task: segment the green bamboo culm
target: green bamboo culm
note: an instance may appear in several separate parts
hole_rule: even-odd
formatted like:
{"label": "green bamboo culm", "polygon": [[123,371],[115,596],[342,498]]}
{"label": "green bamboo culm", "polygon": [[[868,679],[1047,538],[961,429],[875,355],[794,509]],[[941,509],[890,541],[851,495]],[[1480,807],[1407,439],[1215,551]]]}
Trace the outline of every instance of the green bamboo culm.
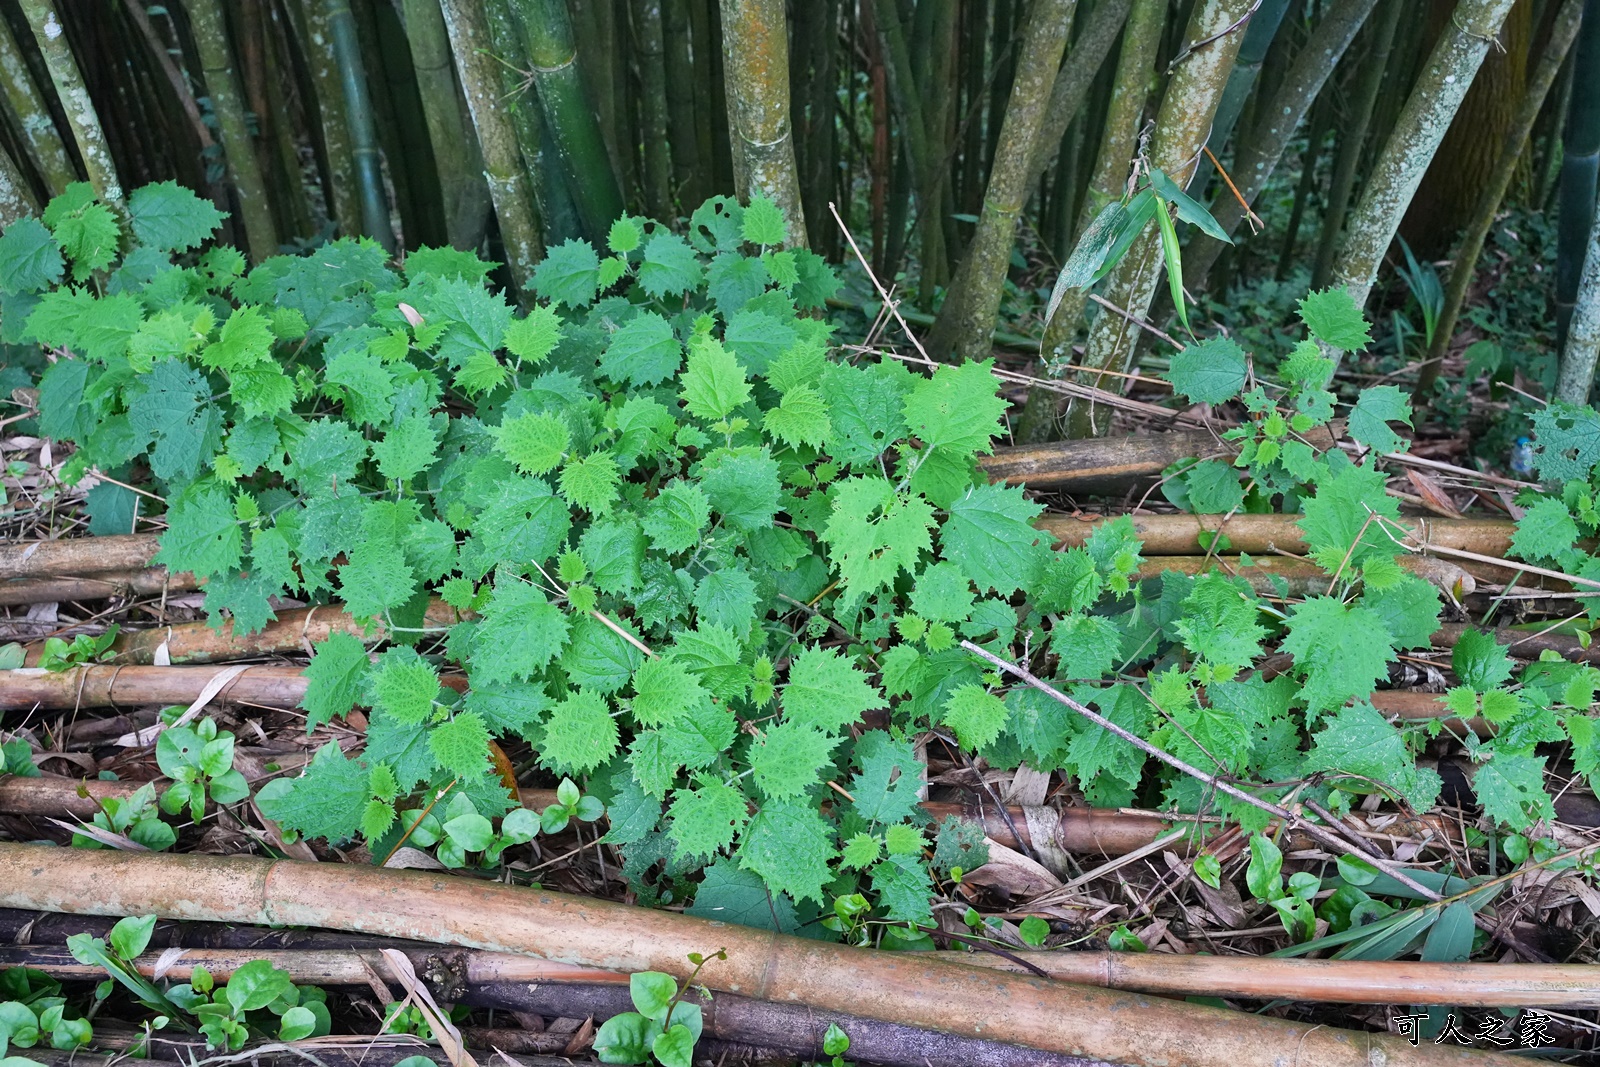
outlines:
{"label": "green bamboo culm", "polygon": [[1383,259],[1416,190],[1514,0],[1459,0],[1450,23],[1446,25],[1411,93],[1370,174],[1332,271],[1331,284],[1346,288],[1359,306],[1364,306]]}
{"label": "green bamboo culm", "polygon": [[1368,132],[1384,79],[1389,57],[1401,17],[1407,9],[1408,0],[1380,0],[1380,4],[1387,4],[1371,33],[1371,41],[1361,65],[1356,86],[1339,131],[1339,147],[1329,185],[1313,273],[1312,289],[1326,289],[1341,238]]}
{"label": "green bamboo culm", "polygon": [[703,189],[706,177],[702,168],[709,165],[709,159],[702,161],[700,153],[700,131],[697,121],[695,97],[696,77],[691,45],[691,26],[687,0],[662,0],[662,14],[666,99],[671,129],[672,184],[685,205],[697,205],[705,199]]}
{"label": "green bamboo culm", "polygon": [[787,244],[794,249],[808,247],[789,113],[788,43],[783,0],[721,0],[723,47],[731,139],[736,144],[735,159],[742,159],[747,176],[738,196],[744,202],[757,193],[767,196],[783,211],[787,224]]}
{"label": "green bamboo culm", "polygon": [[49,196],[57,195],[79,178],[52,118],[48,105],[23,58],[9,24],[0,18],[0,86],[26,151]]}
{"label": "green bamboo culm", "polygon": [[566,183],[587,234],[594,240],[603,239],[613,220],[623,212],[622,194],[606,150],[598,120],[583,89],[570,19],[564,0],[515,0],[514,8],[524,33],[527,58],[531,65],[546,134],[553,140]]}
{"label": "green bamboo culm", "polygon": [[1576,405],[1586,404],[1593,385],[1597,363],[1600,359],[1600,214],[1597,214],[1588,236],[1585,263],[1576,294],[1561,358],[1556,394],[1557,399]]}
{"label": "green bamboo culm", "polygon": [[[1075,238],[1083,233],[1098,212],[1108,203],[1124,194],[1165,24],[1168,0],[1137,0],[1127,16],[1115,78],[1108,104],[1094,173],[1074,231]],[[1065,365],[1073,362],[1072,344],[1078,333],[1088,301],[1088,288],[1069,288],[1044,329],[1038,374],[1057,381],[1070,373]],[[1013,432],[1018,444],[1035,444],[1054,437],[1064,400],[1062,393],[1043,386],[1032,388]]]}
{"label": "green bamboo culm", "polygon": [[441,10],[441,0],[403,0],[405,29],[444,202],[447,237],[453,248],[477,249],[483,238],[490,198],[484,174],[484,158],[472,127],[463,114],[454,71],[451,42]]}
{"label": "green bamboo culm", "polygon": [[516,289],[525,299],[530,293],[532,271],[542,257],[543,244],[533,189],[518,142],[513,116],[501,100],[502,67],[492,51],[492,39],[483,5],[475,0],[440,0],[439,8],[451,42],[455,65],[481,148],[488,193],[492,201],[507,262]]}
{"label": "green bamboo culm", "polygon": [[334,230],[348,234],[356,232],[359,215],[359,197],[355,188],[355,166],[350,141],[344,94],[324,0],[292,0],[291,12],[296,15],[297,29],[302,42],[311,84],[322,151],[324,203],[328,218]]}
{"label": "green bamboo culm", "polygon": [[[1182,189],[1192,176],[1241,44],[1245,16],[1254,8],[1254,0],[1198,0],[1161,103],[1149,151],[1150,165],[1163,171]],[[1162,241],[1157,228],[1151,226],[1136,239],[1106,280],[1107,299],[1137,319],[1148,309],[1163,267]],[[1078,384],[1112,390],[1121,379],[1099,373],[1127,371],[1138,340],[1138,326],[1120,315],[1103,313],[1095,318],[1086,344],[1082,370],[1075,376]],[[1066,408],[1066,428],[1068,437],[1102,436],[1109,430],[1111,408],[1082,397],[1072,397]]]}
{"label": "green bamboo culm", "polygon": [[360,234],[373,238],[392,254],[397,246],[384,185],[379,144],[356,25],[348,0],[325,0],[324,7],[331,44],[338,67],[348,123],[360,209]]}
{"label": "green bamboo culm", "polygon": [[[1485,242],[1495,222],[1498,211],[1516,173],[1527,142],[1551,88],[1578,33],[1582,21],[1585,0],[1562,0],[1545,45],[1545,50],[1533,72],[1486,185],[1473,212],[1473,220],[1461,238],[1450,273],[1445,302],[1438,319],[1428,357],[1421,368],[1413,395],[1415,406],[1422,407],[1431,396]],[[1594,376],[1592,365],[1587,376]]]}
{"label": "green bamboo culm", "polygon": [[1576,301],[1587,248],[1585,240],[1595,214],[1597,185],[1600,180],[1600,0],[1588,0],[1574,58],[1570,102],[1562,140],[1563,155],[1559,183],[1556,284],[1557,346],[1563,348],[1566,329]]}
{"label": "green bamboo culm", "polygon": [[[1278,32],[1291,0],[1263,0],[1247,26],[1234,69],[1220,102],[1208,142],[1217,154],[1221,154],[1235,128],[1255,85],[1270,47],[1277,38]],[[1202,159],[1192,182],[1192,190],[1197,197],[1204,193],[1215,171],[1209,159]]]}
{"label": "green bamboo culm", "polygon": [[221,3],[217,0],[187,0],[186,8],[205,83],[218,124],[229,175],[234,187],[250,261],[258,263],[278,252],[278,237],[244,106],[243,95],[236,70]]}
{"label": "green bamboo culm", "polygon": [[1035,141],[1029,167],[1028,190],[1037,192],[1041,178],[1056,157],[1071,121],[1078,115],[1100,69],[1110,54],[1129,19],[1136,0],[1100,0],[1084,19],[1082,27],[1069,46],[1067,57],[1056,76],[1045,118]]}
{"label": "green bamboo culm", "polygon": [[38,214],[38,207],[24,177],[9,153],[0,147],[0,231],[19,219]]}
{"label": "green bamboo culm", "polygon": [[[1261,109],[1262,118],[1238,143],[1230,176],[1246,202],[1253,204],[1268,182],[1295,132],[1375,6],[1378,0],[1335,0],[1294,58],[1276,91]],[[1226,244],[1201,233],[1192,240],[1184,256],[1184,283],[1190,289],[1203,289],[1210,270]],[[1211,210],[1221,228],[1232,236],[1246,215],[1231,189],[1218,189]]]}
{"label": "green bamboo culm", "polygon": [[662,0],[633,0],[631,7],[634,31],[638,44],[638,65],[640,78],[639,115],[644,157],[643,188],[645,209],[656,219],[672,218],[672,169],[668,133],[667,80],[666,76]]}
{"label": "green bamboo culm", "polygon": [[1077,0],[1037,0],[1025,33],[977,227],[963,263],[949,290],[926,347],[933,359],[984,359],[989,353],[1017,225],[1027,191],[1029,161],[1046,112],[1071,25]]}
{"label": "green bamboo culm", "polygon": [[124,192],[98,115],[84,84],[61,21],[50,0],[19,0],[22,11],[36,39],[78,150],[87,178],[100,199],[120,212],[124,199]]}

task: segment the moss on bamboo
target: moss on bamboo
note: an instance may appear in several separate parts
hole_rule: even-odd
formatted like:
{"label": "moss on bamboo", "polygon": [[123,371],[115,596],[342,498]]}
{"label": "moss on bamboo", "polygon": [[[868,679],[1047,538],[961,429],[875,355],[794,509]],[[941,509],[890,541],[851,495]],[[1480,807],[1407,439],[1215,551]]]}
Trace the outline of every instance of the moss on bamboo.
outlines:
{"label": "moss on bamboo", "polygon": [[759,192],[773,201],[785,212],[789,247],[807,247],[807,238],[789,115],[788,41],[782,0],[721,0],[723,47],[731,136],[738,146],[736,157],[742,159],[748,176],[739,191],[741,201]]}
{"label": "moss on bamboo", "polygon": [[82,78],[59,16],[50,0],[20,0],[20,5],[38,44],[76,144],[88,179],[100,198],[120,212],[124,199],[124,192],[98,115]]}

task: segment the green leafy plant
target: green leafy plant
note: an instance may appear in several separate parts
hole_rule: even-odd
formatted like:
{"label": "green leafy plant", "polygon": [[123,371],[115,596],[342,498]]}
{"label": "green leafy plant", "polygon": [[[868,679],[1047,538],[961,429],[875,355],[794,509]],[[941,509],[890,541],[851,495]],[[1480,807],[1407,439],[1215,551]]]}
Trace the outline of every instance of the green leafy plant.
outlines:
{"label": "green leafy plant", "polygon": [[[164,851],[176,843],[177,837],[175,830],[160,819],[155,782],[146,782],[126,797],[107,796],[100,798],[98,803],[101,810],[93,815],[90,821],[91,825],[105,831],[123,836],[152,851]],[[100,848],[104,846],[92,837],[74,833],[71,843],[73,847]]]}
{"label": "green leafy plant", "polygon": [[21,968],[13,968],[0,972],[0,992],[6,999],[0,1002],[0,1062],[16,1065],[37,1061],[11,1055],[11,1049],[24,1049],[44,1045],[56,1050],[69,1052],[87,1045],[92,1038],[94,1028],[88,1019],[69,1014],[59,983],[42,972]]}
{"label": "green leafy plant", "polygon": [[174,815],[186,809],[197,823],[203,818],[207,799],[222,805],[237,803],[248,798],[249,788],[242,774],[233,768],[234,737],[231,732],[219,731],[214,721],[207,716],[193,726],[168,726],[158,737],[155,748],[158,767],[173,782],[161,794],[160,807],[163,812]]}
{"label": "green leafy plant", "polygon": [[[602,1063],[645,1064],[653,1058],[664,1067],[689,1067],[703,1027],[702,1011],[699,1005],[685,1002],[684,995],[708,960],[698,952],[689,957],[695,968],[682,990],[670,975],[659,972],[640,972],[630,976],[630,997],[637,1011],[615,1015],[600,1027],[594,1038],[594,1049]],[[720,951],[708,959],[725,959],[725,954]]]}
{"label": "green leafy plant", "polygon": [[50,637],[45,639],[38,662],[40,668],[55,673],[60,673],[81,665],[94,663],[109,658],[112,654],[110,650],[119,632],[119,626],[113,623],[104,633],[94,636],[83,634],[76,635],[70,642],[60,637]]}
{"label": "green leafy plant", "polygon": [[604,814],[604,806],[597,798],[583,794],[577,785],[569,778],[563,778],[556,790],[557,803],[549,806],[540,815],[540,827],[544,833],[553,834],[563,832],[571,820],[593,823]]}

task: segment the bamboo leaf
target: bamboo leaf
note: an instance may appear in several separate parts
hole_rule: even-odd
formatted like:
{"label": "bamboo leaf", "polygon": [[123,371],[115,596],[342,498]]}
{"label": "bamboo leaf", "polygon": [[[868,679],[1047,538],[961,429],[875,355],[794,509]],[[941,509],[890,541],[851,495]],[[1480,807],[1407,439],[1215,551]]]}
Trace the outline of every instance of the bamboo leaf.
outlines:
{"label": "bamboo leaf", "polygon": [[1167,202],[1157,195],[1155,202],[1159,205],[1156,216],[1160,232],[1165,268],[1174,305],[1179,321],[1192,338],[1193,332],[1188,317],[1182,281],[1181,252],[1174,223],[1167,209]]}
{"label": "bamboo leaf", "polygon": [[1177,210],[1179,217],[1185,221],[1198,227],[1208,235],[1226,243],[1233,243],[1231,238],[1215,219],[1207,208],[1189,196],[1159,168],[1152,168],[1150,172],[1151,186],[1159,197],[1172,204]]}

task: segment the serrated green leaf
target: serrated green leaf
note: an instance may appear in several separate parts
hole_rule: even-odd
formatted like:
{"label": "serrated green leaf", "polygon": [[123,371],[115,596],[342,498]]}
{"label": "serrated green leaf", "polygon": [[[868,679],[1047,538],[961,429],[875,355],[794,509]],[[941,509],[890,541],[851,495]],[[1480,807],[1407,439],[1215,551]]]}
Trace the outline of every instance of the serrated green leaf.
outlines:
{"label": "serrated green leaf", "polygon": [[1382,618],[1362,606],[1348,607],[1335,597],[1310,597],[1299,606],[1289,620],[1282,649],[1293,656],[1304,681],[1302,696],[1312,714],[1341,705],[1352,696],[1367,696],[1379,679],[1385,677],[1393,650]]}
{"label": "serrated green leaf", "polygon": [[338,717],[342,717],[354,706],[364,687],[364,679],[369,663],[365,648],[360,640],[349,634],[334,632],[315,646],[312,657],[306,669],[307,687],[299,705],[307,711],[307,734]]}
{"label": "serrated green leaf", "polygon": [[1049,551],[1048,537],[1030,524],[1043,511],[1042,506],[1027,500],[1020,487],[989,484],[974,488],[950,504],[939,535],[942,556],[955,563],[971,577],[981,592],[992,589],[1003,596],[1033,584],[1041,573]]}
{"label": "serrated green leaf", "polygon": [[596,694],[579,691],[571,694],[552,708],[547,718],[545,744],[540,756],[542,763],[553,770],[565,774],[586,774],[607,761],[615,754],[619,741],[619,731],[605,698]]}
{"label": "serrated green leaf", "polygon": [[470,673],[475,683],[491,684],[520,681],[531,677],[559,655],[567,640],[570,625],[565,615],[529,583],[502,577],[496,583],[493,595],[482,610],[482,621],[474,634]]}
{"label": "serrated green leaf", "polygon": [[1169,375],[1173,388],[1196,403],[1220,404],[1236,397],[1245,385],[1247,370],[1246,353],[1231,338],[1211,337],[1189,345],[1172,356]]}
{"label": "serrated green leaf", "polygon": [[698,485],[690,482],[678,481],[668,486],[647,506],[641,524],[643,531],[657,551],[668,554],[680,552],[697,543],[703,530],[709,521],[711,505],[705,491]]}
{"label": "serrated green leaf", "polygon": [[941,721],[955,731],[958,740],[965,749],[981,749],[997,739],[1007,720],[1007,713],[1004,703],[979,685],[967,684],[954,690],[944,705]]}
{"label": "serrated green leaf", "polygon": [[1360,309],[1344,288],[1310,292],[1299,304],[1301,317],[1314,337],[1333,347],[1349,352],[1362,352],[1371,342],[1370,331]]}
{"label": "serrated green leaf", "polygon": [[592,246],[585,241],[575,238],[546,250],[544,259],[535,267],[532,283],[537,292],[551,302],[575,308],[584,307],[593,301],[597,293],[599,278],[599,259]]}
{"label": "serrated green leaf", "polygon": [[801,799],[768,801],[751,821],[743,834],[738,853],[740,865],[760,876],[774,893],[786,893],[797,900],[809,899],[823,904],[823,887],[830,877],[830,863],[837,854],[833,827],[819,814],[814,803]]}
{"label": "serrated green leaf", "polygon": [[307,837],[339,842],[357,834],[368,796],[368,774],[363,764],[347,759],[337,741],[330,741],[318,750],[299,778],[276,778],[259,789],[255,799],[263,814],[285,828]]}
{"label": "serrated green leaf", "polygon": [[749,204],[745,208],[742,221],[741,234],[744,241],[751,244],[770,246],[782,245],[785,240],[785,224],[782,212],[774,202],[763,193],[757,192],[751,196]]}
{"label": "serrated green leaf", "polygon": [[697,335],[690,341],[687,367],[682,376],[682,388],[679,394],[692,415],[710,422],[724,419],[751,397],[750,389],[744,370],[729,352],[717,340],[705,335]]}
{"label": "serrated green leaf", "polygon": [[182,252],[197,247],[209,238],[226,217],[209,202],[171,180],[146,185],[134,191],[128,198],[127,208],[134,236],[140,245],[164,251]]}
{"label": "serrated green leaf", "polygon": [[657,385],[676,376],[683,359],[683,348],[666,319],[651,311],[642,311],[615,332],[600,359],[599,372],[610,380],[641,386]]}
{"label": "serrated green leaf", "polygon": [[693,674],[674,659],[659,657],[641,662],[633,677],[635,695],[631,707],[636,720],[643,726],[656,727],[673,723],[706,698],[707,694]]}
{"label": "serrated green leaf", "polygon": [[697,788],[677,790],[667,814],[670,820],[668,832],[674,843],[674,856],[681,858],[707,859],[714,856],[730,846],[738,833],[749,821],[746,797],[736,788],[722,781],[712,780],[701,783]]}
{"label": "serrated green leaf", "polygon": [[1410,399],[1396,386],[1376,386],[1363,389],[1350,413],[1348,431],[1353,439],[1381,454],[1402,451],[1406,443],[1388,425],[1389,420],[1411,425],[1411,412]]}

